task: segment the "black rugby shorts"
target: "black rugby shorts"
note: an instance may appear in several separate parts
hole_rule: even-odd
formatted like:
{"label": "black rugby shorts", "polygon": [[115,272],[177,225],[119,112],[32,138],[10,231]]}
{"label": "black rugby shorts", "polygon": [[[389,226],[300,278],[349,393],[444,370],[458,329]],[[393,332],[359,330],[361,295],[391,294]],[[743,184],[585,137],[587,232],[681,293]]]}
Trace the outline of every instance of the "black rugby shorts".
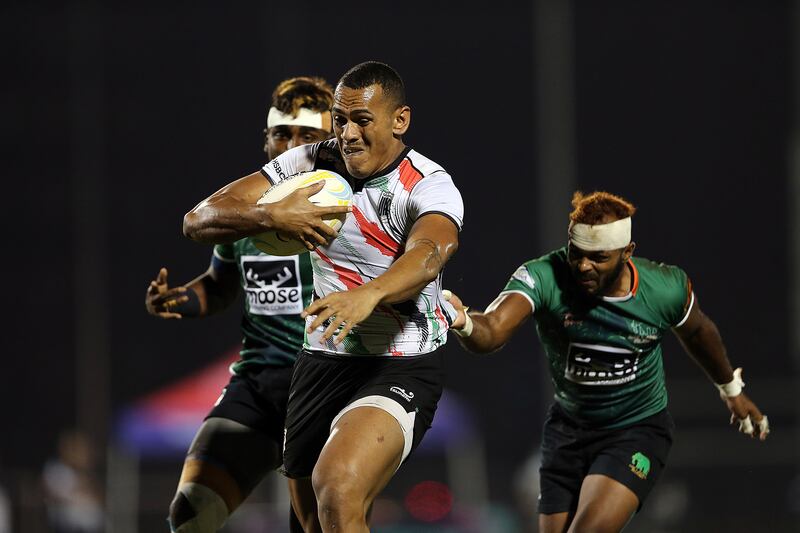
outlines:
{"label": "black rugby shorts", "polygon": [[262,432],[280,445],[283,441],[283,432],[286,416],[286,410],[293,367],[263,367],[249,368],[240,374],[233,375],[217,403],[205,418],[217,417],[229,419]]}
{"label": "black rugby shorts", "polygon": [[443,357],[440,351],[422,355],[406,357],[348,356],[302,351],[295,365],[290,392],[286,424],[283,473],[288,477],[295,479],[309,477],[329,436],[332,422],[342,410],[355,401],[370,396],[381,396],[395,401],[413,417],[413,436],[409,452],[417,447],[426,431],[431,425],[442,390],[443,374]]}
{"label": "black rugby shorts", "polygon": [[554,403],[550,408],[544,426],[541,450],[539,513],[546,514],[576,511],[582,481],[588,474],[602,474],[622,483],[637,495],[640,509],[664,468],[672,444],[673,420],[665,409],[630,426],[614,429],[589,429],[580,426],[568,416],[558,404]]}

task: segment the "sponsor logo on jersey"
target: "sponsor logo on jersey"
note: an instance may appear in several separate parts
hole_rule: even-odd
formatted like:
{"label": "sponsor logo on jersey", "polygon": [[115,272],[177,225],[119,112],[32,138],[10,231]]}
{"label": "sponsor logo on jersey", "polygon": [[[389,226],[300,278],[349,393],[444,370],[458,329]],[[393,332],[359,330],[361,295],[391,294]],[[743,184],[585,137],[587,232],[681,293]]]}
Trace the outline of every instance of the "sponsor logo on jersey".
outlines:
{"label": "sponsor logo on jersey", "polygon": [[573,382],[585,385],[618,385],[635,380],[638,367],[638,354],[630,350],[611,346],[570,343],[565,371],[565,378]]}
{"label": "sponsor logo on jersey", "polygon": [[630,464],[629,465],[630,470],[638,477],[643,480],[647,478],[651,466],[649,458],[640,452],[637,452],[632,455]]}
{"label": "sponsor logo on jersey", "polygon": [[627,337],[630,342],[638,345],[651,344],[660,341],[661,337],[659,329],[655,327],[644,324],[638,321],[630,319],[626,321],[631,332]]}
{"label": "sponsor logo on jersey", "polygon": [[280,180],[284,180],[287,179],[287,176],[280,165],[280,164],[277,159],[273,159],[272,164],[273,168]]}
{"label": "sponsor logo on jersey", "polygon": [[260,256],[242,256],[241,261],[243,280],[243,284],[249,312],[256,315],[276,315],[299,314],[303,309],[301,280],[299,274],[299,262],[297,257],[276,257],[264,255]]}
{"label": "sponsor logo on jersey", "polygon": [[407,392],[402,388],[396,386],[392,386],[389,390],[394,393],[399,395],[409,402],[414,398],[414,392]]}
{"label": "sponsor logo on jersey", "polygon": [[511,278],[521,282],[533,290],[535,287],[535,282],[528,270],[525,266],[520,266],[514,273]]}

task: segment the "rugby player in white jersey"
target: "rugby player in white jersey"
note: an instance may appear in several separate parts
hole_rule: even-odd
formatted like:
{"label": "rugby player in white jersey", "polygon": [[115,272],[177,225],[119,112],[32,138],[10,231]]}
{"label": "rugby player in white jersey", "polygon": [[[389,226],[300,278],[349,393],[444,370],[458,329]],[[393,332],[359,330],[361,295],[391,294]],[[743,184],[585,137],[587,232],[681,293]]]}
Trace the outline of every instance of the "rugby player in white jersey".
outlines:
{"label": "rugby player in white jersey", "polygon": [[[232,377],[199,429],[187,453],[177,491],[170,507],[168,523],[177,533],[214,533],[268,473],[282,464],[282,445],[289,385],[293,365],[304,338],[304,321],[298,313],[309,303],[313,288],[309,257],[272,257],[258,250],[250,239],[241,239],[233,243],[215,246],[208,270],[187,284],[169,288],[167,268],[162,268],[148,288],[145,302],[148,313],[165,319],[200,318],[228,309],[241,289],[247,294],[241,328],[243,339],[241,358],[231,366]],[[331,109],[334,91],[324,79],[315,77],[294,77],[282,81],[274,90],[268,117],[263,150],[270,160],[291,148],[328,139],[332,136]],[[247,273],[267,278],[288,265],[292,274],[285,291],[294,288],[298,298],[292,305],[267,305],[251,299],[266,292],[249,281]],[[292,512],[289,526],[292,532],[303,531]]]}
{"label": "rugby player in white jersey", "polygon": [[[289,150],[257,172],[240,179],[197,205],[184,218],[184,234],[197,241],[212,243],[227,242],[269,230],[280,230],[302,241],[309,248],[314,269],[315,300],[302,313],[307,317],[307,338],[294,370],[287,414],[284,470],[290,482],[293,503],[306,531],[367,532],[366,510],[431,424],[442,387],[441,354],[436,350],[443,345],[456,310],[441,295],[441,271],[456,249],[463,216],[462,198],[449,175],[439,165],[404,145],[402,138],[412,119],[401,78],[390,66],[373,61],[354,66],[341,78],[334,93],[333,120],[336,139]],[[273,204],[255,204],[268,187],[294,174],[313,169],[334,170],[349,179],[354,191],[352,207],[316,207],[306,199],[323,185],[310,185]],[[321,221],[325,215],[350,211],[338,234]]]}

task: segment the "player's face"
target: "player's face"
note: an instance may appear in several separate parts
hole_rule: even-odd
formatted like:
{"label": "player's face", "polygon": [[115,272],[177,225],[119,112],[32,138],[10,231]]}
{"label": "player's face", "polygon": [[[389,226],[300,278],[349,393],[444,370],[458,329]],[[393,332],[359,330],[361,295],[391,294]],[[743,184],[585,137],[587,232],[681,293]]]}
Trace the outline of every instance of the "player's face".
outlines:
{"label": "player's face", "polygon": [[294,147],[322,141],[331,137],[331,132],[323,129],[301,126],[280,125],[265,130],[265,139],[264,150],[270,160],[290,149]]}
{"label": "player's face", "polygon": [[406,106],[395,107],[390,99],[386,98],[380,85],[374,84],[362,89],[354,89],[338,85],[334,95],[334,103],[332,111],[334,131],[348,172],[355,178],[366,178],[389,166],[400,154],[403,148],[401,137],[410,124],[410,108]]}
{"label": "player's face", "polygon": [[569,242],[568,249],[568,262],[575,281],[582,291],[593,296],[603,296],[613,291],[630,256],[626,249],[603,251],[584,251]]}

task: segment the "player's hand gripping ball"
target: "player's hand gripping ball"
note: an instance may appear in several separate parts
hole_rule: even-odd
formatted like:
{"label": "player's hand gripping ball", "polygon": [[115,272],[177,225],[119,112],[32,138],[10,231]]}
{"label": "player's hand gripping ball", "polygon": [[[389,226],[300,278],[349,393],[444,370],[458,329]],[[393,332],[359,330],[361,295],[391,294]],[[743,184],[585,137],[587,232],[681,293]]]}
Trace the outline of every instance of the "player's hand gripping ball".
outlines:
{"label": "player's hand gripping ball", "polygon": [[[310,186],[324,180],[325,184],[322,190],[309,197],[309,201],[318,206],[324,207],[341,206],[349,206],[352,201],[353,192],[348,182],[337,173],[325,170],[315,170],[294,175],[278,183],[266,191],[256,204],[273,203],[279,201],[298,189]],[[289,256],[309,251],[302,242],[278,231],[269,231],[251,237],[255,246],[262,251],[271,255],[282,256]],[[340,229],[346,217],[346,213],[323,216],[323,222],[336,231]]]}

